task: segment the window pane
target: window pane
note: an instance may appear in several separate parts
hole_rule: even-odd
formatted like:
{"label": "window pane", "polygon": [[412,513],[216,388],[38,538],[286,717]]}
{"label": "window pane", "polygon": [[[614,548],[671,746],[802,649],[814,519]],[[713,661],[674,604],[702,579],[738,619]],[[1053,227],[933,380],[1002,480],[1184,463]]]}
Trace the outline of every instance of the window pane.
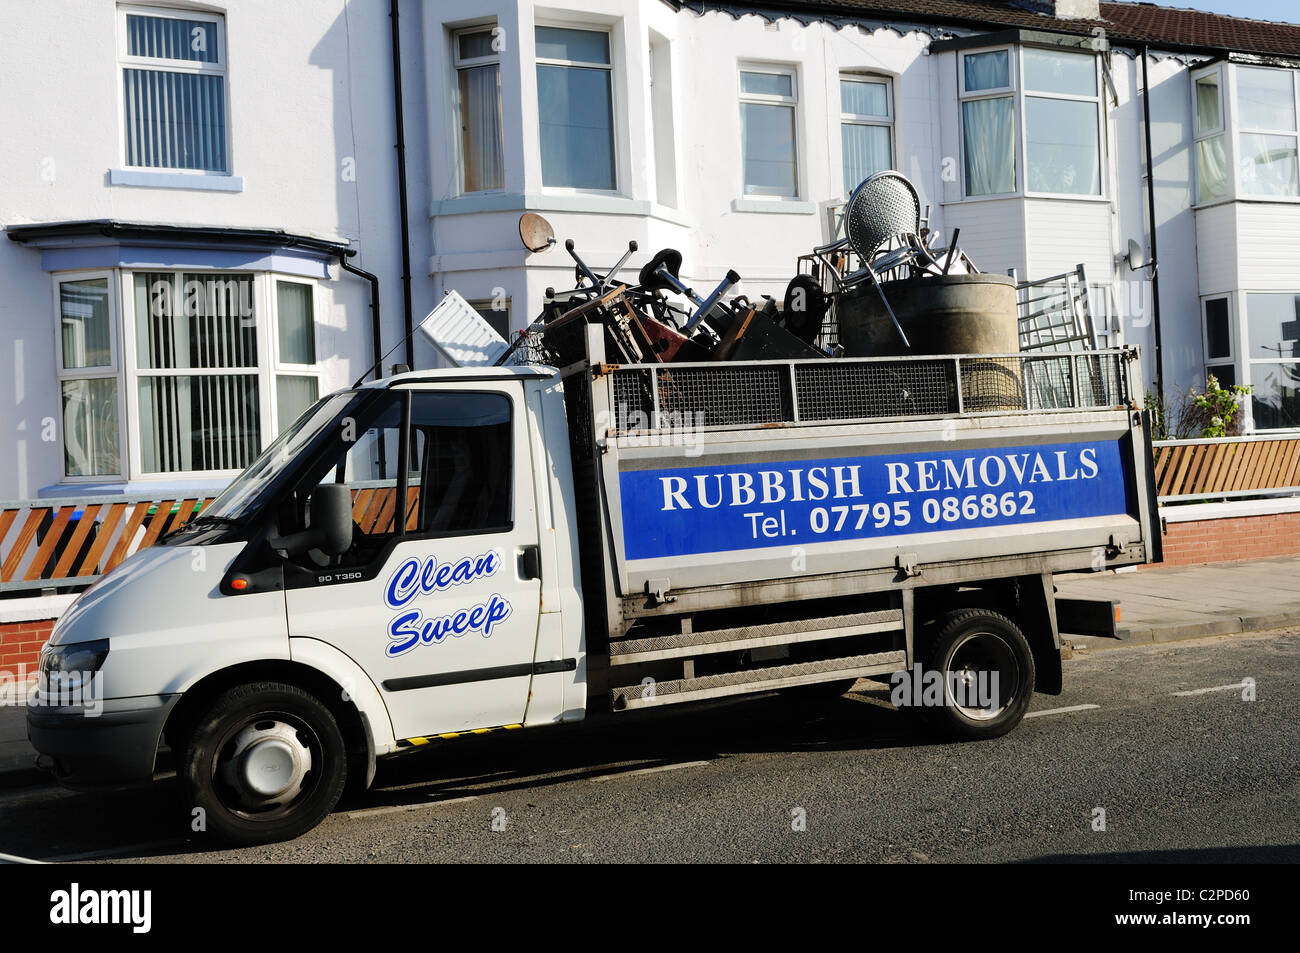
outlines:
{"label": "window pane", "polygon": [[282,430],[288,427],[308,408],[318,399],[318,380],[314,377],[295,375],[278,375],[276,379],[277,407],[277,430]]}
{"label": "window pane", "polygon": [[1206,357],[1211,360],[1230,357],[1231,351],[1228,300],[1221,298],[1205,302],[1206,340]]}
{"label": "window pane", "polygon": [[1097,83],[1095,59],[1091,54],[1067,53],[1031,48],[1024,48],[1025,89],[1043,92],[1094,97],[1097,93]]}
{"label": "window pane", "polygon": [[1241,146],[1241,183],[1243,192],[1252,195],[1279,196],[1295,196],[1300,194],[1300,178],[1297,160],[1297,141],[1295,136],[1275,136],[1255,134],[1242,134],[1240,138]]}
{"label": "window pane", "polygon": [[66,475],[79,477],[117,475],[121,473],[119,450],[120,440],[116,378],[62,381],[63,434]]}
{"label": "window pane", "polygon": [[882,82],[842,79],[840,84],[841,98],[841,111],[845,114],[889,118],[888,85]]}
{"label": "window pane", "polygon": [[793,106],[741,103],[744,180],[744,193],[793,197],[797,195],[797,175],[795,145],[795,116]]}
{"label": "window pane", "polygon": [[1228,193],[1228,177],[1225,136],[1219,135],[1197,142],[1198,202],[1203,203],[1226,197]]}
{"label": "window pane", "polygon": [[411,427],[424,435],[423,446],[429,458],[421,470],[428,476],[420,494],[422,501],[419,524],[423,532],[468,532],[507,526],[511,521],[511,412],[509,399],[502,395],[481,393],[439,393],[423,392],[412,394]]}
{"label": "window pane", "polygon": [[136,69],[123,69],[124,91],[126,164],[130,166],[227,172],[224,85],[223,76]]}
{"label": "window pane", "polygon": [[493,47],[493,35],[490,29],[476,32],[461,34],[457,37],[458,43],[459,56],[462,60],[482,57],[495,56],[497,51]]}
{"label": "window pane", "polygon": [[1234,364],[1222,364],[1205,367],[1207,374],[1213,374],[1221,388],[1227,389],[1235,386],[1237,382],[1236,373],[1236,368]]}
{"label": "window pane", "polygon": [[1016,190],[1015,150],[1013,120],[1013,98],[1006,97],[962,103],[965,152],[966,189],[970,196],[1010,193]]}
{"label": "window pane", "polygon": [[1009,53],[1005,50],[964,55],[965,89],[970,92],[982,90],[1006,88],[1010,86],[1010,70]]}
{"label": "window pane", "polygon": [[281,363],[311,365],[316,363],[314,318],[312,286],[296,282],[277,281],[279,359]]}
{"label": "window pane", "polygon": [[1222,124],[1221,111],[1219,74],[1215,73],[1198,79],[1196,83],[1196,108],[1197,132],[1201,133],[1220,128]]}
{"label": "window pane", "polygon": [[543,184],[549,186],[612,190],[615,184],[610,75],[606,70],[538,65],[538,82]]}
{"label": "window pane", "polygon": [[1095,195],[1101,194],[1099,139],[1097,107],[1095,103],[1028,97],[1026,101],[1028,189],[1035,192]]}
{"label": "window pane", "polygon": [[793,77],[789,74],[754,72],[741,71],[741,89],[743,93],[751,94],[777,96],[789,98],[793,97]]}
{"label": "window pane", "polygon": [[842,124],[842,135],[843,161],[846,194],[850,193],[863,181],[872,174],[892,168],[892,139],[890,126],[852,124]]}
{"label": "window pane", "polygon": [[509,300],[503,301],[504,307],[496,309],[491,301],[475,302],[470,302],[471,306],[504,339],[509,341],[511,337],[510,330],[510,319]]}
{"label": "window pane", "polygon": [[1256,429],[1300,428],[1300,364],[1292,363],[1275,364],[1252,364],[1251,369],[1253,419]]}
{"label": "window pane", "polygon": [[217,26],[215,22],[128,14],[127,23],[128,55],[134,56],[214,63],[218,61]]}
{"label": "window pane", "polygon": [[609,38],[608,33],[549,27],[536,27],[536,56],[540,59],[555,59],[586,63],[609,64]]}
{"label": "window pane", "polygon": [[1251,294],[1247,296],[1248,336],[1251,358],[1279,360],[1300,357],[1300,295],[1284,294]]}
{"label": "window pane", "polygon": [[258,381],[255,375],[140,377],[139,382],[139,430],[143,471],[153,473],[244,469],[257,455],[261,444]]}
{"label": "window pane", "polygon": [[111,366],[110,322],[108,282],[106,277],[63,282],[59,286],[63,368],[67,369]]}
{"label": "window pane", "polygon": [[462,163],[464,181],[463,190],[468,192],[503,188],[503,144],[501,118],[499,66],[493,65],[459,70],[458,77],[460,94]]}
{"label": "window pane", "polygon": [[138,366],[148,369],[221,368],[256,368],[258,363],[252,276],[186,273],[178,289],[172,273],[135,273],[134,278]]}
{"label": "window pane", "polygon": [[1292,72],[1287,70],[1237,67],[1237,93],[1240,116],[1239,123],[1241,128],[1296,131],[1294,81]]}

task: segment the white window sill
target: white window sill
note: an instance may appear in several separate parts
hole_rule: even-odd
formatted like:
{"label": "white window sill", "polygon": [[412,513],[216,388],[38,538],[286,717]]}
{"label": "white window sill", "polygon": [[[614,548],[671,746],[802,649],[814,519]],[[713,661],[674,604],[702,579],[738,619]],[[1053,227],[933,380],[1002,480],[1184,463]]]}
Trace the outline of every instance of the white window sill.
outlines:
{"label": "white window sill", "polygon": [[108,174],[108,185],[115,186],[233,192],[243,192],[243,178],[237,176],[214,174],[144,171],[114,169],[109,169]]}
{"label": "white window sill", "polygon": [[812,215],[817,213],[817,203],[797,200],[784,199],[740,198],[732,200],[731,207],[733,212],[772,214]]}
{"label": "white window sill", "polygon": [[655,218],[681,225],[689,224],[680,211],[649,201],[634,199],[615,194],[585,193],[514,193],[490,192],[469,194],[435,201],[430,206],[429,218],[486,212],[517,211],[551,211],[633,216]]}

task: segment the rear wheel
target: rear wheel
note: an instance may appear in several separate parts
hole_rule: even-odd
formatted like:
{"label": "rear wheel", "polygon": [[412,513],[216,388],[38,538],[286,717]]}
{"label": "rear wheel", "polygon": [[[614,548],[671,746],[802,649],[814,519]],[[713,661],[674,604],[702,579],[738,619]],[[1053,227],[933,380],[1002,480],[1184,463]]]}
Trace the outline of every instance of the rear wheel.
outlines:
{"label": "rear wheel", "polygon": [[296,686],[270,682],[238,686],[221,694],[197,724],[186,747],[180,773],[192,806],[201,809],[204,829],[227,841],[247,845],[295,838],[320,823],[337,804],[347,781],[347,758],[343,738],[333,714],[314,697]]}
{"label": "rear wheel", "polygon": [[1030,702],[1035,678],[1033,655],[1025,636],[1014,622],[1001,614],[982,609],[967,609],[952,613],[944,619],[926,654],[924,673],[938,672],[943,684],[943,705],[925,709],[930,721],[947,733],[966,739],[984,739],[998,737],[1012,730],[1022,720]]}

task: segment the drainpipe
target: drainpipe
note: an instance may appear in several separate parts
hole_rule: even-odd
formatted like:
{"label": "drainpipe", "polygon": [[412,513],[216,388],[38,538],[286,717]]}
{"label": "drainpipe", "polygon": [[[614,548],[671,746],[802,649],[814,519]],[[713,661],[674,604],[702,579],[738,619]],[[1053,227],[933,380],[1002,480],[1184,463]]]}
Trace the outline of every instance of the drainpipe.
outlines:
{"label": "drainpipe", "polygon": [[1142,46],[1143,104],[1145,144],[1147,159],[1147,199],[1150,224],[1150,260],[1153,302],[1155,385],[1155,392],[1164,403],[1163,382],[1163,356],[1162,345],[1158,248],[1154,175],[1154,158],[1152,149],[1150,87],[1148,67],[1148,45]]}
{"label": "drainpipe", "polygon": [[[413,314],[411,284],[410,243],[406,166],[406,157],[400,45],[399,0],[390,0],[391,41],[393,65],[393,76],[399,204],[400,239],[402,250],[402,276],[406,364],[408,368],[414,368],[413,341]],[[379,352],[376,346],[376,358]]]}
{"label": "drainpipe", "polygon": [[[347,259],[350,252],[340,252],[339,261],[343,270],[368,281],[370,285],[370,305],[372,313],[372,346],[375,363],[372,369],[376,380],[383,376],[379,368],[382,362],[381,351],[381,331],[380,308],[379,280],[376,275],[351,265]],[[367,375],[363,374],[361,380]]]}

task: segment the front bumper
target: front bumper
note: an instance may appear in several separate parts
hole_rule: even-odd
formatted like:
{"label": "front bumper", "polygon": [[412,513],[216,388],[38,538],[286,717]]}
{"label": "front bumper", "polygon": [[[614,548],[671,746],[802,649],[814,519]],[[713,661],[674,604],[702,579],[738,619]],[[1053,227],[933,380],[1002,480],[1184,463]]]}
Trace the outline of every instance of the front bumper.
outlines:
{"label": "front bumper", "polygon": [[80,707],[58,708],[29,706],[27,710],[28,739],[41,756],[39,763],[52,772],[57,780],[72,787],[102,787],[123,786],[146,782],[152,778],[159,741],[168,716],[179,697],[172,695],[106,701],[101,712],[93,716]]}

